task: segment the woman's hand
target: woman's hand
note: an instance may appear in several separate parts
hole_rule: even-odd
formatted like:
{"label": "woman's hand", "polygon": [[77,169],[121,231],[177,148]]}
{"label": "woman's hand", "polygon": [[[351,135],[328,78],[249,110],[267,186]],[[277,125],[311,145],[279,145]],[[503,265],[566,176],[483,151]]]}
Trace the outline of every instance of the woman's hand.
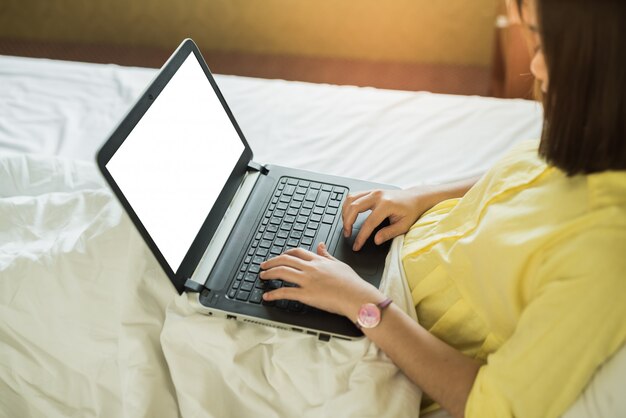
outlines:
{"label": "woman's hand", "polygon": [[343,232],[346,238],[352,235],[352,228],[359,214],[371,209],[371,212],[361,227],[353,245],[354,252],[360,250],[376,227],[389,217],[390,225],[379,230],[374,237],[374,242],[379,245],[399,235],[406,233],[422,214],[433,206],[432,200],[428,198],[428,193],[419,193],[417,188],[406,190],[374,190],[348,195],[343,205],[342,214],[344,227]]}
{"label": "woman's hand", "polygon": [[355,320],[360,306],[365,303],[378,303],[385,298],[375,287],[358,276],[354,270],[344,263],[334,258],[328,253],[324,243],[320,243],[317,249],[317,254],[300,248],[294,248],[261,264],[262,271],[260,277],[264,280],[281,279],[298,285],[298,287],[284,287],[264,293],[263,298],[268,301],[284,299],[293,300],[330,312],[348,317],[351,321]]}
{"label": "woman's hand", "polygon": [[360,250],[376,227],[382,223],[384,219],[389,218],[390,225],[379,230],[374,237],[374,242],[379,245],[399,235],[406,233],[422,214],[438,203],[447,199],[461,197],[478,181],[479,176],[441,185],[427,186],[421,186],[403,190],[374,190],[348,195],[343,205],[342,213],[344,228],[343,234],[346,238],[352,235],[352,228],[359,214],[366,211],[372,211],[362,225],[353,245],[354,252]]}

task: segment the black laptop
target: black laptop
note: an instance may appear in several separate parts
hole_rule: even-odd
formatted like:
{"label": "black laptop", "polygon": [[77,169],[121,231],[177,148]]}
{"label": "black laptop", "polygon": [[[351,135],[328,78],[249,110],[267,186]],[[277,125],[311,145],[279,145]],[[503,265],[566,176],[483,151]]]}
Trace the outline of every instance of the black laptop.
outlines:
{"label": "black laptop", "polygon": [[341,206],[348,193],[390,186],[265,164],[253,160],[253,153],[218,88],[195,43],[188,38],[180,45],[98,152],[97,163],[107,181],[178,292],[193,292],[195,304],[206,314],[315,335],[324,340],[334,337],[350,339],[363,335],[350,320],[289,300],[268,303],[262,300],[263,291],[293,284],[281,280],[263,281],[259,279],[260,263],[291,248],[301,247],[314,252],[319,242],[325,242],[331,254],[350,265],[363,279],[378,287],[389,245],[377,246],[370,240],[359,253],[351,250],[354,238],[366,216],[362,213],[353,227],[353,236],[347,239],[342,234]]}

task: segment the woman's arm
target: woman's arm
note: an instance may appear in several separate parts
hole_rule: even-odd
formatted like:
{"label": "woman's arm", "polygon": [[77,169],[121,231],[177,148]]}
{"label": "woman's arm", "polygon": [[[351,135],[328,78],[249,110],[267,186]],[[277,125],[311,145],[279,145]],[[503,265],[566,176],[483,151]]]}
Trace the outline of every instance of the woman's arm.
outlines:
{"label": "woman's arm", "polygon": [[451,183],[432,186],[419,186],[403,190],[374,190],[348,195],[343,205],[342,213],[344,228],[344,236],[349,237],[352,232],[352,227],[359,214],[368,210],[372,211],[363,224],[354,242],[353,248],[356,252],[361,249],[363,245],[374,230],[384,219],[389,218],[390,225],[378,231],[374,238],[375,243],[379,245],[399,235],[406,233],[422,214],[443,200],[461,197],[478,181],[479,177],[475,177]]}
{"label": "woman's arm", "polygon": [[[392,303],[384,310],[380,324],[375,328],[364,331],[367,337],[380,347],[411,380],[454,416],[463,416],[465,405],[475,377],[481,365],[433,336]],[[385,297],[378,289],[362,279],[347,265],[330,256],[324,245],[320,244],[316,254],[299,248],[291,250],[262,264],[261,278],[265,280],[282,279],[297,284],[299,287],[284,287],[264,294],[264,299],[269,301],[283,299],[295,300],[331,312],[345,316],[352,321],[356,321],[357,313],[363,303],[380,303]]]}

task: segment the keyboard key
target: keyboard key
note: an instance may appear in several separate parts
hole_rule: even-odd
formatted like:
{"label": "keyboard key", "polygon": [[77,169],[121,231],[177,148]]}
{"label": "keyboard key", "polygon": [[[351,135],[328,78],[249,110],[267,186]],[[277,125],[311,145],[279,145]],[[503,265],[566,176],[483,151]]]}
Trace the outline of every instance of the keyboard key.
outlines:
{"label": "keyboard key", "polygon": [[280,184],[284,184],[282,185],[286,184],[287,180],[287,178],[286,177],[282,177],[280,180]]}
{"label": "keyboard key", "polygon": [[332,191],[332,186],[328,185],[326,185],[326,184],[322,186],[322,190],[325,191],[329,192]]}
{"label": "keyboard key", "polygon": [[326,213],[333,215],[336,215],[338,211],[337,208],[328,207],[327,209],[326,207]]}
{"label": "keyboard key", "polygon": [[272,204],[274,204],[278,203],[279,199],[278,197],[273,197],[271,201]]}
{"label": "keyboard key", "polygon": [[260,264],[264,262],[266,258],[258,256],[254,256],[252,259],[252,263],[256,264]]}
{"label": "keyboard key", "polygon": [[299,194],[295,194],[293,197],[294,202],[295,201],[299,201],[300,202],[304,200],[304,195]]}
{"label": "keyboard key", "polygon": [[284,188],[283,193],[283,195],[287,195],[289,196],[293,195],[296,189],[294,185],[288,185]]}
{"label": "keyboard key", "polygon": [[293,225],[292,223],[283,222],[281,225],[281,230],[290,231]]}
{"label": "keyboard key", "polygon": [[305,180],[301,180],[300,179],[299,184],[304,187],[309,187],[310,183],[310,182]]}
{"label": "keyboard key", "polygon": [[286,243],[286,240],[283,238],[277,238],[274,243],[277,246],[284,247]]}
{"label": "keyboard key", "polygon": [[327,224],[331,224],[335,221],[334,220],[335,217],[329,214],[325,214],[322,220],[322,222]]}
{"label": "keyboard key", "polygon": [[327,242],[331,227],[331,225],[322,223],[315,238],[312,248],[317,248],[317,247],[320,242],[324,242],[327,243]]}
{"label": "keyboard key", "polygon": [[324,207],[328,205],[328,201],[330,196],[330,192],[328,191],[322,191],[320,194],[320,196],[317,202],[317,206],[321,206]]}
{"label": "keyboard key", "polygon": [[308,228],[316,230],[319,226],[319,224],[320,223],[311,221],[307,226]]}
{"label": "keyboard key", "polygon": [[234,289],[238,289],[240,286],[242,282],[243,281],[237,280],[233,283],[233,284],[232,288]]}
{"label": "keyboard key", "polygon": [[314,205],[314,202],[309,201],[305,201],[302,206],[307,209],[312,209]]}
{"label": "keyboard key", "polygon": [[291,208],[287,210],[287,215],[294,216],[298,215],[298,210],[294,208]]}
{"label": "keyboard key", "polygon": [[303,237],[301,241],[301,244],[309,246],[312,244],[313,240],[311,237]]}
{"label": "keyboard key", "polygon": [[272,241],[275,237],[275,233],[271,232],[266,232],[266,233],[262,235],[262,239],[263,238],[266,240]]}
{"label": "keyboard key", "polygon": [[262,233],[258,232],[255,237],[256,240],[260,240],[262,237]]}
{"label": "keyboard key", "polygon": [[281,230],[277,233],[277,237],[280,238],[287,238],[289,235],[289,231],[283,230]]}
{"label": "keyboard key", "polygon": [[296,179],[290,178],[287,180],[287,184],[291,185],[295,185],[294,186],[298,184],[298,181]]}
{"label": "keyboard key", "polygon": [[244,291],[248,292],[252,290],[254,286],[254,282],[248,282],[246,281],[241,283],[240,291]]}
{"label": "keyboard key", "polygon": [[312,229],[308,229],[304,232],[304,236],[307,237],[311,237],[311,238],[315,236],[316,232],[316,231]]}
{"label": "keyboard key", "polygon": [[324,212],[324,208],[317,206],[313,209],[314,214],[322,215]]}
{"label": "keyboard key", "polygon": [[269,252],[268,249],[262,248],[258,248],[256,252],[257,255],[261,257],[265,257],[267,256]]}
{"label": "keyboard key", "polygon": [[311,182],[310,187],[310,188],[315,189],[319,189],[321,188],[321,184],[316,182]]}
{"label": "keyboard key", "polygon": [[267,231],[272,232],[277,232],[278,230],[278,226],[276,225],[270,225],[267,227]]}
{"label": "keyboard key", "polygon": [[340,202],[336,200],[333,200],[329,202],[328,206],[334,208],[338,208],[340,204]]}
{"label": "keyboard key", "polygon": [[237,300],[246,301],[248,300],[250,293],[249,291],[238,290],[236,297]]}
{"label": "keyboard key", "polygon": [[296,247],[298,246],[299,240],[294,238],[290,238],[287,242],[287,245],[291,246]]}
{"label": "keyboard key", "polygon": [[[301,207],[302,203],[302,202],[294,200],[290,202],[290,207],[298,209]],[[305,202],[305,204],[307,203],[309,202]]]}
{"label": "keyboard key", "polygon": [[276,289],[281,288],[283,284],[282,280],[268,280],[267,283],[266,287],[269,289]]}
{"label": "keyboard key", "polygon": [[255,288],[261,289],[265,289],[266,285],[266,282],[263,280],[259,278],[255,283]]}
{"label": "keyboard key", "polygon": [[311,189],[307,192],[305,200],[310,201],[316,202],[314,201],[316,200],[318,195],[318,191],[314,189]]}
{"label": "keyboard key", "polygon": [[263,289],[256,289],[252,290],[249,301],[252,303],[259,304],[262,302]]}
{"label": "keyboard key", "polygon": [[270,248],[272,244],[272,242],[268,240],[261,240],[259,244],[260,247],[263,248]]}
{"label": "keyboard key", "polygon": [[298,312],[302,311],[302,305],[300,302],[296,301],[290,301],[288,305],[288,309],[289,311]]}
{"label": "keyboard key", "polygon": [[278,255],[282,253],[283,251],[283,247],[280,247],[275,245],[271,248],[270,252],[271,254]]}
{"label": "keyboard key", "polygon": [[234,299],[236,296],[237,290],[235,289],[233,289],[229,291],[228,296],[230,299]]}
{"label": "keyboard key", "polygon": [[244,272],[239,272],[236,277],[236,280],[243,280],[244,274]]}
{"label": "keyboard key", "polygon": [[256,278],[256,273],[257,275],[260,271],[260,267],[259,264],[251,264],[248,270],[250,273],[254,273]]}
{"label": "keyboard key", "polygon": [[287,210],[288,208],[288,204],[284,202],[281,202],[277,204],[276,208],[279,210]]}
{"label": "keyboard key", "polygon": [[277,209],[277,210],[274,211],[274,215],[277,217],[283,218],[285,216],[285,212],[286,211]]}
{"label": "keyboard key", "polygon": [[302,208],[300,211],[300,215],[307,217],[309,217],[311,215],[311,211],[310,209]]}
{"label": "keyboard key", "polygon": [[247,270],[248,266],[249,265],[244,262],[241,267],[240,270],[242,272],[248,271]]}
{"label": "keyboard key", "polygon": [[310,218],[312,222],[313,221],[316,222],[320,222],[322,220],[322,216],[319,214],[312,214]]}
{"label": "keyboard key", "polygon": [[302,232],[293,230],[290,235],[291,238],[300,239],[302,236]]}
{"label": "keyboard key", "polygon": [[293,228],[296,231],[303,231],[305,228],[305,223],[296,223]]}
{"label": "keyboard key", "polygon": [[282,222],[282,219],[277,217],[272,217],[269,224],[278,225]]}
{"label": "keyboard key", "polygon": [[294,216],[288,215],[284,217],[283,221],[288,223],[292,223],[295,222],[296,218]]}
{"label": "keyboard key", "polygon": [[254,283],[256,281],[257,275],[258,274],[251,273],[247,273],[244,278],[245,283],[246,282],[250,282]]}
{"label": "keyboard key", "polygon": [[298,186],[296,190],[296,193],[305,195],[307,191],[307,189],[306,187]]}
{"label": "keyboard key", "polygon": [[280,202],[285,203],[286,203],[290,202],[291,198],[291,196],[286,195],[282,195],[280,198]]}
{"label": "keyboard key", "polygon": [[298,216],[297,218],[297,222],[305,224],[307,223],[308,219],[306,216]]}

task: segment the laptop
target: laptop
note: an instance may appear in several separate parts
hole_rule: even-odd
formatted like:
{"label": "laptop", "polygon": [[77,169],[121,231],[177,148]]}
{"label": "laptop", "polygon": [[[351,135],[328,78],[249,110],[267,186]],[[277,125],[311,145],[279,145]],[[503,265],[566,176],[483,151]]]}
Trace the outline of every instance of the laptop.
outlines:
{"label": "laptop", "polygon": [[327,342],[332,337],[347,339],[359,338],[363,335],[352,322],[346,318],[289,300],[268,303],[262,300],[263,291],[293,284],[282,280],[262,281],[258,278],[261,262],[295,246],[315,251],[319,242],[325,242],[331,254],[350,265],[364,280],[379,286],[389,245],[376,246],[371,240],[357,253],[350,248],[367,214],[361,214],[354,225],[352,238],[344,238],[342,232],[341,206],[348,193],[391,186],[262,163],[254,160],[252,151],[194,42],[188,38],[180,45],[97,153],[98,167],[177,291],[191,293],[192,303],[205,314],[314,335]]}

